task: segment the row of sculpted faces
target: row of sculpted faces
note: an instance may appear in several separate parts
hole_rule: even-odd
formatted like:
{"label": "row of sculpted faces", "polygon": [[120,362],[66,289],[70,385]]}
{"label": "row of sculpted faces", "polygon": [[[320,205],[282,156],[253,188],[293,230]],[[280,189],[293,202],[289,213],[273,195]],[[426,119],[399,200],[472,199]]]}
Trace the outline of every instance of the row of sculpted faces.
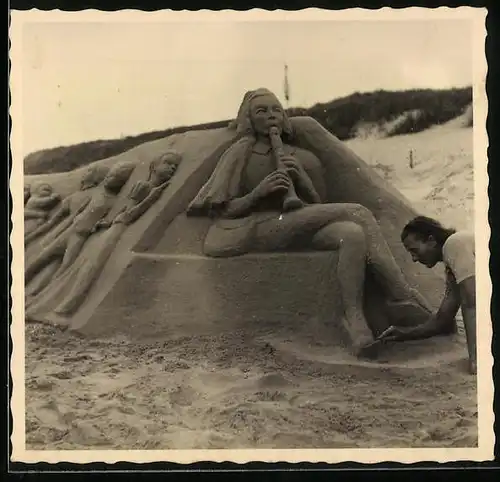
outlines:
{"label": "row of sculpted faces", "polygon": [[[25,271],[26,307],[34,306],[57,285],[59,279],[70,271],[73,281],[78,278],[74,292],[69,295],[64,303],[64,314],[71,314],[83,300],[83,291],[87,292],[127,226],[134,222],[157,201],[175,173],[182,158],[177,152],[169,151],[150,163],[148,179],[136,181],[115,216],[109,220],[109,215],[118,201],[118,195],[126,184],[135,168],[134,164],[119,164],[109,169],[101,166],[90,167],[83,177],[78,191],[58,202],[56,210],[35,229],[25,234],[26,263]],[[90,239],[100,233],[105,237],[104,242],[100,244],[99,250],[86,257],[81,267],[75,271],[74,266],[77,259],[82,259],[81,252]],[[38,190],[35,195],[27,198],[26,207],[32,199],[37,200]],[[50,190],[45,188],[43,194]]]}

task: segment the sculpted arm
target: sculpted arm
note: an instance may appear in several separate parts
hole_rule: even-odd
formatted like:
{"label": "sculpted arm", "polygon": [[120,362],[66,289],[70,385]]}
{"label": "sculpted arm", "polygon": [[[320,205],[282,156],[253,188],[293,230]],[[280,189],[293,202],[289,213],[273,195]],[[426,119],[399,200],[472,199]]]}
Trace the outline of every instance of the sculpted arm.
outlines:
{"label": "sculpted arm", "polygon": [[233,199],[228,202],[222,215],[222,217],[231,219],[233,218],[244,217],[251,214],[255,207],[262,198],[279,191],[284,192],[288,190],[291,181],[287,175],[280,171],[274,171],[265,178],[249,193],[241,197]]}
{"label": "sculpted arm", "polygon": [[24,214],[24,219],[46,219],[47,215],[47,213],[43,211],[37,210],[25,209]]}
{"label": "sculpted arm", "polygon": [[44,234],[49,231],[60,222],[70,214],[69,201],[65,200],[60,207],[49,220],[31,233],[26,237],[26,241],[30,241],[32,239]]}
{"label": "sculpted arm", "polygon": [[45,198],[37,199],[37,207],[41,209],[51,209],[58,204],[60,200],[60,196],[55,193]]}
{"label": "sculpted arm", "polygon": [[135,206],[127,210],[122,212],[115,218],[114,223],[119,223],[130,224],[134,222],[146,212],[160,197],[165,188],[170,184],[170,180],[161,185],[156,187],[152,189],[148,195],[140,202]]}
{"label": "sculpted arm", "polygon": [[232,200],[228,202],[226,207],[223,213],[223,217],[231,219],[234,218],[244,217],[251,214],[257,202],[256,190],[255,190],[241,197]]}

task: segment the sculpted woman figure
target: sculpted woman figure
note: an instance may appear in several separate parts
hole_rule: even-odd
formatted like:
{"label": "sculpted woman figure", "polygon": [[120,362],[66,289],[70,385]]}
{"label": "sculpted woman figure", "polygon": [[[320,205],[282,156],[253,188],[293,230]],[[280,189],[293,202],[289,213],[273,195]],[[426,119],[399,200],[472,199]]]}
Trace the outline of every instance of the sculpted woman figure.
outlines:
{"label": "sculpted woman figure", "polygon": [[[204,245],[204,251],[207,256],[222,257],[239,255],[252,251],[280,251],[304,249],[338,252],[337,272],[345,315],[344,322],[356,354],[362,357],[373,357],[376,344],[363,312],[365,269],[370,265],[391,302],[415,305],[413,309],[428,313],[427,301],[415,290],[410,287],[392,254],[376,220],[368,209],[358,204],[325,203],[326,189],[320,161],[312,152],[292,145],[293,137],[292,126],[282,106],[274,94],[265,88],[246,93],[234,126],[241,138],[223,154],[213,174],[191,204],[188,213],[195,215],[205,214],[216,219],[209,230]],[[300,201],[285,202],[293,194],[291,187]]]}

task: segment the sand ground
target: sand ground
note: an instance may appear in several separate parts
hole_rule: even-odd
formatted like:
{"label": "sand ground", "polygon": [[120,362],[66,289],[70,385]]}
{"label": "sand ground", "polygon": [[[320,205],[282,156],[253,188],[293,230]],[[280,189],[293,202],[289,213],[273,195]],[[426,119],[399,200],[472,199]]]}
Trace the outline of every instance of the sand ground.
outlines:
{"label": "sand ground", "polygon": [[[233,333],[216,337],[193,336],[150,345],[136,345],[123,340],[86,340],[44,325],[26,325],[26,449],[52,449],[285,448],[405,447],[460,447],[477,445],[476,379],[466,373],[464,362],[466,351],[453,361],[438,357],[425,363],[411,365],[327,364],[319,362],[320,357],[302,357],[265,340],[253,337],[248,333]],[[442,126],[419,134],[388,139],[350,140],[350,147],[387,176],[422,212],[438,216],[444,223],[460,228],[472,228],[472,129]],[[415,168],[408,168],[409,148],[414,150]]]}

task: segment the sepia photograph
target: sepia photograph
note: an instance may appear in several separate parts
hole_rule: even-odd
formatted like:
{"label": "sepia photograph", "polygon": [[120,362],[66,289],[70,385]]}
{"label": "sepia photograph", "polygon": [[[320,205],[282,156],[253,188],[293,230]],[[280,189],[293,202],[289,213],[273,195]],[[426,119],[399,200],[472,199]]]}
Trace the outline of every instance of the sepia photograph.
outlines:
{"label": "sepia photograph", "polygon": [[10,41],[12,248],[12,460],[24,462],[208,461],[341,462],[492,460],[493,452],[492,374],[487,176],[485,9],[463,7],[331,11],[310,9],[300,11],[192,12],[11,11]]}

